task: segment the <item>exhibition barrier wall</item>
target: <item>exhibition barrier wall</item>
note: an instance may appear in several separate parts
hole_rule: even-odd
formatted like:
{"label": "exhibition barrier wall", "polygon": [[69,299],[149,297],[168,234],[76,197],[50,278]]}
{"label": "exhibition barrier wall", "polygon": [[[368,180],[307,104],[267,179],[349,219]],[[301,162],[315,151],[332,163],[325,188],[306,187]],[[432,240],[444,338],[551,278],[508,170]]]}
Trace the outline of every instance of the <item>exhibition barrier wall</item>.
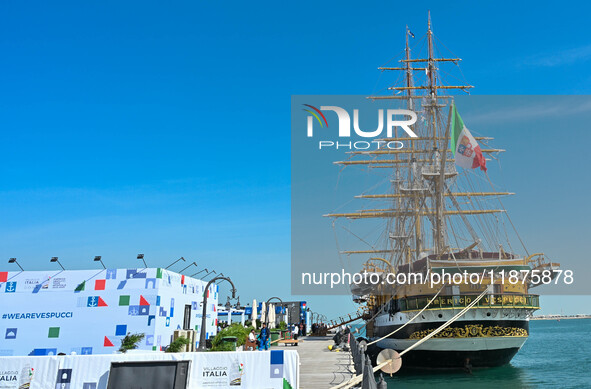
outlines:
{"label": "exhibition barrier wall", "polygon": [[111,362],[146,361],[190,361],[187,389],[214,388],[235,388],[256,389],[267,388],[271,389],[298,388],[299,357],[296,351],[286,350],[270,350],[272,351],[239,352],[163,353],[159,352],[101,355],[34,356],[20,357],[0,357],[0,389],[75,389],[107,389]]}
{"label": "exhibition barrier wall", "polygon": [[159,268],[141,269],[120,269],[45,271],[0,272],[0,356],[71,354],[112,354],[120,347],[122,338],[128,333],[144,333],[145,337],[139,345],[140,349],[158,351],[169,344],[175,330],[182,329],[201,330],[202,302],[204,294],[208,294],[206,329],[207,338],[216,335],[217,317],[218,286],[212,283],[206,292],[206,282]]}

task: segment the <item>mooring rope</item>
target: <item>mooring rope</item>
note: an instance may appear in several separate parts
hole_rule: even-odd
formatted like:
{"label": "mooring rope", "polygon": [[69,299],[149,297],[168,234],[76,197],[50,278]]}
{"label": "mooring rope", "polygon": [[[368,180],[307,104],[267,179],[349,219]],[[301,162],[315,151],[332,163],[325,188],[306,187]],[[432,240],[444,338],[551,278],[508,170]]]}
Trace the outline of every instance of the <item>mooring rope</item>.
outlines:
{"label": "mooring rope", "polygon": [[440,293],[443,289],[445,285],[440,288],[440,289],[427,304],[426,306],[421,309],[418,313],[403,325],[397,329],[386,335],[380,338],[369,343],[367,343],[367,346],[369,346],[392,335],[400,330],[410,323],[421,314],[424,312]]}
{"label": "mooring rope", "polygon": [[360,333],[360,331],[364,328],[380,314],[380,312],[378,312],[368,320],[366,322],[364,325],[358,328],[356,328],[354,332],[356,333]]}
{"label": "mooring rope", "polygon": [[399,354],[401,356],[410,351],[434,336],[440,332],[460,317],[466,312],[478,303],[488,292],[488,290],[484,290],[476,299],[465,308],[445,323],[434,331],[428,335]]}
{"label": "mooring rope", "polygon": [[[472,302],[461,311],[442,325],[416,343],[404,350],[399,354],[399,357],[412,350],[436,335],[460,317],[466,312],[478,303],[487,293],[489,289],[486,289]],[[354,377],[348,381],[340,384],[331,388],[331,389],[335,389],[348,388],[352,386],[362,382],[363,378],[363,373]],[[373,372],[376,372],[393,361],[393,359],[389,359],[373,368]]]}

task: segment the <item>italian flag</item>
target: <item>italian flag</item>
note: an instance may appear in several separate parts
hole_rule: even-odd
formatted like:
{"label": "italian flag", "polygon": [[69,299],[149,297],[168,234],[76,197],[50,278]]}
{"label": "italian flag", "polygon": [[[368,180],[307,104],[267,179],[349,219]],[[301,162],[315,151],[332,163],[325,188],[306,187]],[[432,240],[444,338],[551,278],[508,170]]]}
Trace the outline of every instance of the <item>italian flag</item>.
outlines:
{"label": "italian flag", "polygon": [[453,151],[455,158],[455,163],[459,166],[466,168],[473,169],[478,167],[482,170],[486,172],[486,161],[483,155],[480,147],[470,132],[465,126],[454,104],[453,109],[451,123],[451,148]]}

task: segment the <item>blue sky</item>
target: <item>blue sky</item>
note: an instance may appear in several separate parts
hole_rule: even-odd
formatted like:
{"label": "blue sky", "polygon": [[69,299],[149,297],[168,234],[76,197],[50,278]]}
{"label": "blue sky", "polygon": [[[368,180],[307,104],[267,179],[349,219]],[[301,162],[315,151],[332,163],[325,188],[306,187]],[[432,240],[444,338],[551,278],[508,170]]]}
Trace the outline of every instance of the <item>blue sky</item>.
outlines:
{"label": "blue sky", "polygon": [[[164,266],[181,256],[233,276],[243,301],[275,295],[288,298],[290,265],[290,96],[297,94],[371,94],[379,75],[376,68],[401,51],[406,23],[417,36],[425,33],[427,9],[431,9],[435,34],[453,52],[464,59],[462,70],[477,94],[587,94],[591,89],[591,77],[586,70],[591,60],[591,43],[586,32],[588,10],[586,5],[557,7],[555,2],[413,2],[320,2],[311,3],[179,2],[172,6],[151,2],[5,2],[0,5],[0,86],[0,126],[0,258],[17,257],[25,269],[49,269],[49,257],[58,255],[68,269],[93,267],[92,258],[100,254],[109,267],[133,267],[137,252],[144,252],[150,266]],[[313,297],[309,300],[329,316],[338,314],[334,298]],[[574,180],[583,179],[575,169],[563,173]],[[0,270],[16,270],[1,259]],[[346,312],[355,309],[351,303],[343,303]]]}

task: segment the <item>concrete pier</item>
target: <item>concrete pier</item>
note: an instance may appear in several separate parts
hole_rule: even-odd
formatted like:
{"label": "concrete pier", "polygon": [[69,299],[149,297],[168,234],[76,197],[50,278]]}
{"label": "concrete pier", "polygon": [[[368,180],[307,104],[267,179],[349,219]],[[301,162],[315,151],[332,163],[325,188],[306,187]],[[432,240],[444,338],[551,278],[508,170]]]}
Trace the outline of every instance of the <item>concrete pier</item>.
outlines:
{"label": "concrete pier", "polygon": [[[301,337],[302,341],[296,348],[300,357],[300,389],[327,389],[346,381],[353,377],[354,373],[351,356],[350,352],[332,352],[328,350],[328,346],[334,343],[331,337],[327,336],[325,337]],[[277,346],[290,348],[293,346]]]}

